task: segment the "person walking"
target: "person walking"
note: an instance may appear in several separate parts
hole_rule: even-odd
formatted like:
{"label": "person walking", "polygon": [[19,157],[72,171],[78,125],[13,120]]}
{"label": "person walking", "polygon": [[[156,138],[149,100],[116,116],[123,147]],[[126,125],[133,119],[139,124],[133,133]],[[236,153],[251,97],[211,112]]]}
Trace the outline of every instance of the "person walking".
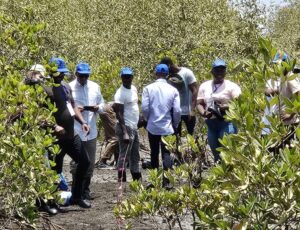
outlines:
{"label": "person walking", "polygon": [[62,173],[64,156],[67,154],[78,164],[75,176],[75,183],[72,189],[72,197],[70,203],[78,205],[84,208],[90,208],[91,206],[90,202],[83,198],[83,185],[90,163],[89,158],[82,144],[79,136],[74,132],[74,120],[76,119],[79,123],[84,133],[88,134],[90,130],[89,126],[82,116],[81,113],[75,104],[71,89],[68,84],[63,81],[65,74],[69,72],[66,66],[65,61],[61,58],[54,57],[50,59],[50,64],[55,65],[58,69],[50,73],[50,77],[54,80],[55,85],[51,86],[44,86],[45,91],[53,103],[55,103],[57,110],[54,114],[56,124],[54,127],[54,133],[58,139],[57,143],[60,148],[59,154],[54,156],[55,164],[54,169],[58,174]]}
{"label": "person walking", "polygon": [[236,133],[237,129],[233,123],[229,121],[226,121],[223,117],[225,113],[228,108],[230,102],[236,98],[241,94],[241,90],[239,86],[233,82],[229,80],[225,80],[226,72],[226,65],[225,61],[220,59],[216,59],[212,64],[212,68],[211,72],[213,76],[213,80],[209,80],[201,84],[199,88],[197,100],[197,108],[200,114],[204,118],[208,128],[208,142],[214,156],[214,161],[217,162],[220,160],[220,154],[217,148],[222,146],[219,140],[226,134],[224,133],[231,134]]}
{"label": "person walking", "polygon": [[[167,65],[163,64],[156,65],[155,71],[156,81],[150,84],[143,89],[142,100],[142,108],[143,116],[147,123],[146,130],[147,128],[151,152],[151,166],[154,170],[159,168],[159,149],[161,148],[162,155],[163,169],[167,170],[172,167],[172,161],[170,156],[170,152],[167,150],[165,145],[162,141],[162,137],[174,134],[179,124],[181,116],[180,99],[179,93],[176,88],[167,83],[166,79],[169,73],[169,69]],[[164,187],[168,184],[168,180],[164,180]]]}
{"label": "person walking", "polygon": [[117,91],[114,97],[114,108],[118,122],[116,126],[116,134],[119,140],[119,156],[117,165],[118,173],[118,182],[126,182],[126,165],[127,157],[129,160],[129,166],[133,180],[139,180],[141,177],[139,166],[140,155],[139,154],[139,139],[137,126],[139,118],[138,96],[136,87],[132,83],[133,77],[133,73],[132,69],[128,67],[123,67],[120,74],[122,81],[122,85]]}
{"label": "person walking", "polygon": [[181,136],[182,122],[184,122],[186,126],[188,134],[193,135],[196,122],[196,118],[194,112],[196,107],[197,95],[197,83],[196,78],[192,70],[188,68],[184,67],[180,67],[173,63],[172,59],[168,57],[164,57],[160,63],[167,65],[169,69],[169,73],[168,82],[172,85],[178,90],[180,95],[181,111],[181,117],[179,125],[177,131],[180,137]]}
{"label": "person walking", "polygon": [[[87,153],[89,157],[90,161],[90,165],[87,171],[86,177],[84,179],[83,190],[83,198],[88,200],[92,199],[90,191],[90,185],[93,174],[95,162],[96,154],[97,137],[98,133],[97,128],[97,122],[98,114],[103,111],[104,105],[104,100],[102,95],[98,84],[90,80],[89,79],[91,73],[91,69],[88,63],[80,62],[76,67],[75,75],[76,79],[69,83],[75,103],[77,107],[81,113],[84,119],[90,127],[90,131],[91,132],[87,133],[81,128],[81,124],[76,120],[73,127],[78,134]],[[73,179],[75,178],[73,175]]]}

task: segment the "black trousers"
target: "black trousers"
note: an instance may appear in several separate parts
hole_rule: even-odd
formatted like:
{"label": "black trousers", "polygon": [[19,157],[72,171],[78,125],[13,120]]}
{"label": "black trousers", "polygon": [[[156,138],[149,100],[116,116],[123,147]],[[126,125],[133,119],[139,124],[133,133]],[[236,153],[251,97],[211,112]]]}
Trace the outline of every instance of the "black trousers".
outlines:
{"label": "black trousers", "polygon": [[60,140],[56,143],[60,146],[61,150],[59,154],[55,156],[55,162],[56,164],[54,168],[53,168],[58,174],[62,172],[63,166],[63,161],[65,154],[68,154],[78,165],[77,164],[77,169],[75,175],[74,185],[72,187],[72,198],[75,200],[79,199],[83,199],[83,186],[84,180],[87,176],[88,169],[90,165],[90,161],[89,157],[84,148],[80,138],[77,134],[73,139],[68,139]]}
{"label": "black trousers", "polygon": [[154,168],[158,169],[159,167],[159,151],[161,147],[162,156],[163,168],[164,169],[170,169],[172,166],[172,159],[171,159],[169,150],[167,150],[165,145],[162,141],[162,136],[160,135],[154,135],[149,132],[148,131],[148,135],[151,152],[151,168],[156,169]]}
{"label": "black trousers", "polygon": [[191,115],[190,120],[188,115],[181,115],[181,119],[179,125],[178,124],[177,134],[178,132],[179,136],[181,136],[182,126],[182,122],[184,122],[186,126],[188,134],[193,135],[196,122],[196,117]]}

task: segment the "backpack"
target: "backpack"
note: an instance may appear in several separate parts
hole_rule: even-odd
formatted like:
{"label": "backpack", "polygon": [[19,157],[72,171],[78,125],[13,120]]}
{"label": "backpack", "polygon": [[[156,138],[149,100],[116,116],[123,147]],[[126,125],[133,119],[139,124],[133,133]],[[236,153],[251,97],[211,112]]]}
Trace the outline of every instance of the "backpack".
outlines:
{"label": "backpack", "polygon": [[184,88],[185,84],[183,79],[180,75],[176,73],[173,73],[169,75],[167,79],[167,82],[174,87],[179,91],[180,91]]}

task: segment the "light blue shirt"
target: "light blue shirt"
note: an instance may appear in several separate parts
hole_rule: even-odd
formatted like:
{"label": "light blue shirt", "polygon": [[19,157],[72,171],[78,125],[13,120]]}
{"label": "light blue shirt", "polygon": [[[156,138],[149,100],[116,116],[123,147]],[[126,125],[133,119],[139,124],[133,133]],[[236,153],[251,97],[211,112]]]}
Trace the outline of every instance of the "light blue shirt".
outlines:
{"label": "light blue shirt", "polygon": [[147,121],[147,129],[151,134],[156,135],[169,135],[174,133],[173,126],[177,127],[181,118],[180,99],[178,90],[174,87],[167,83],[166,79],[157,79],[155,82],[147,86],[143,89],[142,100],[142,110],[144,117]]}
{"label": "light blue shirt", "polygon": [[74,127],[75,131],[80,137],[82,141],[88,141],[96,138],[98,133],[97,130],[97,122],[98,114],[103,111],[104,104],[104,100],[101,93],[100,88],[98,84],[92,81],[88,80],[84,86],[78,83],[77,79],[76,79],[69,83],[72,90],[72,95],[77,106],[91,106],[98,105],[99,107],[98,113],[93,112],[91,111],[82,111],[82,115],[84,119],[90,127],[90,132],[88,135],[83,131],[80,123],[75,120]]}

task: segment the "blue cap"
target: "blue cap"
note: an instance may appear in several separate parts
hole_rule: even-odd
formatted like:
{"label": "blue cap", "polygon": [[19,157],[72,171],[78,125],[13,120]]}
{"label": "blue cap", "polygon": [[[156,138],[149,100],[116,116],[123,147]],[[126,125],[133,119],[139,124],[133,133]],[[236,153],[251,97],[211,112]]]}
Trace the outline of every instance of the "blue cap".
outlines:
{"label": "blue cap", "polygon": [[279,63],[277,62],[283,61],[285,62],[289,60],[289,59],[288,55],[284,52],[278,51],[275,56],[272,62],[275,63]]}
{"label": "blue cap", "polygon": [[167,65],[165,64],[158,64],[155,69],[155,72],[158,73],[162,73],[167,75],[168,73],[169,75],[169,69]]}
{"label": "blue cap", "polygon": [[217,58],[212,64],[212,68],[218,67],[222,67],[220,66],[225,67],[227,66],[224,60]]}
{"label": "blue cap", "polygon": [[76,67],[76,72],[80,74],[90,74],[91,72],[91,71],[90,67],[88,63],[80,62],[82,63],[79,63]]}
{"label": "blue cap", "polygon": [[124,75],[133,75],[133,70],[129,67],[123,67],[121,70],[120,74],[121,76]]}
{"label": "blue cap", "polygon": [[62,58],[52,57],[50,60],[50,64],[53,63],[55,63],[57,66],[57,72],[65,73],[70,71],[68,69],[66,66],[65,62]]}

